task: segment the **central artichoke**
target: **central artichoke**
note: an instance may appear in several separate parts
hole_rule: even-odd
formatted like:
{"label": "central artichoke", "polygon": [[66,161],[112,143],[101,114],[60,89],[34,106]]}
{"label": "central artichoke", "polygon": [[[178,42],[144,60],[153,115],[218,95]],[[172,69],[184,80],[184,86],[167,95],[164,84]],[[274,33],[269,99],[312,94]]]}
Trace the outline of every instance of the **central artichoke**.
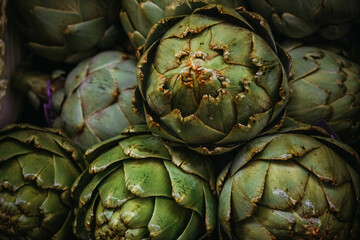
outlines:
{"label": "central artichoke", "polygon": [[288,96],[287,70],[289,65],[286,55],[281,48],[276,46],[269,28],[264,19],[259,15],[242,10],[235,10],[218,5],[208,5],[194,11],[191,15],[168,18],[155,25],[144,46],[144,52],[138,64],[138,88],[141,94],[141,101],[138,94],[137,106],[141,105],[142,99],[148,126],[157,135],[178,143],[187,144],[195,149],[209,153],[221,152],[227,147],[250,139],[264,131],[277,127],[277,118],[283,115]]}
{"label": "central artichoke", "polygon": [[215,228],[217,204],[213,191],[215,182],[212,165],[209,156],[201,155],[183,147],[171,147],[164,145],[161,139],[143,131],[144,126],[131,127],[131,132],[125,133],[89,148],[85,155],[86,160],[91,163],[88,170],[83,173],[75,182],[72,189],[74,198],[78,201],[79,207],[76,211],[76,219],[74,223],[74,229],[80,239],[162,239],[166,240],[179,239],[198,239],[202,236],[209,236]]}

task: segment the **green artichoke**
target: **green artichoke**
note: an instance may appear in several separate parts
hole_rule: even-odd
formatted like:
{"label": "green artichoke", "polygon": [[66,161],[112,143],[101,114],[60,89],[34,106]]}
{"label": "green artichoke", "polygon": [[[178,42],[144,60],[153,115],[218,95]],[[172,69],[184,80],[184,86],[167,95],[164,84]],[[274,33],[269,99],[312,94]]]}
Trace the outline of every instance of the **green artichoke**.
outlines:
{"label": "green artichoke", "polygon": [[202,155],[183,147],[170,147],[165,145],[160,138],[143,131],[144,126],[134,126],[128,132],[107,140],[88,149],[84,158],[91,163],[88,170],[83,173],[74,183],[72,189],[74,199],[78,201],[79,207],[76,211],[76,218],[74,224],[74,230],[80,239],[181,239],[198,239],[202,236],[209,236],[215,228],[217,216],[217,203],[215,195],[215,179],[212,170],[212,162],[209,156]]}
{"label": "green artichoke", "polygon": [[331,239],[343,240],[358,239],[360,226],[358,217],[355,213],[359,210],[360,190],[360,177],[357,172],[360,168],[358,156],[354,150],[342,143],[327,137],[301,134],[294,132],[264,136],[254,139],[241,148],[233,162],[227,166],[219,176],[217,182],[217,189],[219,197],[219,204],[218,215],[222,233],[231,239],[287,239],[316,239],[320,240]]}
{"label": "green artichoke", "polygon": [[214,3],[221,4],[232,8],[244,6],[244,0],[154,0],[150,1],[138,0],[122,0],[122,10],[120,13],[120,18],[122,25],[130,40],[133,46],[136,49],[146,42],[145,40],[153,25],[154,25],[160,20],[168,17],[191,13],[195,9],[204,5]]}
{"label": "green artichoke", "polygon": [[353,24],[351,29],[350,30],[348,35],[344,44],[345,45],[344,47],[346,51],[350,57],[351,60],[359,64],[360,62],[360,33],[358,30],[360,27],[360,22],[356,23],[358,24]]}
{"label": "green artichoke", "polygon": [[[18,41],[12,41],[16,39],[16,35],[12,31],[11,24],[9,29],[6,14],[7,0],[0,0],[0,129],[8,124],[16,121],[20,114],[21,109],[22,105],[22,98],[18,96],[14,93],[10,87],[10,84],[8,80],[9,74],[12,70],[12,68],[17,61],[21,51],[20,50],[17,45]],[[18,50],[14,53],[10,50]],[[9,52],[5,57],[5,51]],[[5,35],[5,29],[7,29],[7,33]],[[5,50],[5,41],[6,43],[6,51]]]}
{"label": "green artichoke", "polygon": [[253,138],[262,132],[278,128],[280,120],[283,115],[288,96],[287,70],[289,66],[289,59],[281,47],[277,47],[266,21],[259,15],[239,9],[238,11],[218,5],[208,5],[194,11],[191,15],[168,18],[158,23],[150,34],[144,47],[144,52],[138,64],[137,74],[139,94],[137,94],[136,108],[143,106],[148,126],[155,134],[172,141],[183,144],[208,154],[213,154],[229,150],[238,144]]}
{"label": "green artichoke", "polygon": [[66,80],[64,89],[55,93],[53,97],[54,106],[57,111],[61,111],[60,122],[61,127],[73,141],[78,146],[83,150],[85,150],[92,145],[114,136],[118,134],[129,125],[142,123],[145,121],[133,111],[131,102],[136,85],[136,58],[118,51],[106,51],[83,61],[69,73]]}
{"label": "green artichoke", "polygon": [[13,0],[9,2],[11,5],[11,12],[15,19],[19,24],[20,28],[28,40],[28,47],[37,54],[53,61],[61,61],[74,63],[91,56],[95,54],[98,49],[105,49],[114,45],[118,39],[119,35],[119,29],[115,24],[120,8],[120,4],[119,0],[24,0]]}
{"label": "green artichoke", "polygon": [[307,46],[300,43],[288,42],[283,45],[292,58],[293,65],[289,79],[290,87],[290,92],[289,101],[287,107],[287,116],[302,123],[313,124],[321,120],[326,120],[329,125],[342,139],[351,141],[351,137],[359,130],[360,122],[360,66],[344,57],[330,50],[313,46]]}
{"label": "green artichoke", "polygon": [[73,182],[80,174],[85,167],[81,153],[59,131],[48,129],[42,129],[29,125],[20,124],[16,125],[9,125],[0,131],[0,239],[32,239],[36,240],[63,239],[74,239],[71,229],[73,218],[72,208],[73,204],[70,197],[70,189]]}
{"label": "green artichoke", "polygon": [[343,37],[349,30],[354,21],[359,18],[360,10],[360,1],[356,0],[349,0],[345,2],[341,0],[333,0],[329,1],[319,0],[295,0],[289,1],[285,0],[246,0],[252,10],[262,15],[274,28],[274,29],[287,36],[293,38],[302,38],[318,32],[324,38],[333,40]]}

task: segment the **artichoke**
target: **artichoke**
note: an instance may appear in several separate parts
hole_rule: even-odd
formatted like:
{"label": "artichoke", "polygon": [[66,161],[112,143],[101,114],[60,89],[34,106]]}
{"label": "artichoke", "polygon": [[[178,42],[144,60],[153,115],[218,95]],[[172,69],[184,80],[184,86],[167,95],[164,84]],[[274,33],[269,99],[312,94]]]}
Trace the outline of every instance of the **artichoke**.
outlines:
{"label": "artichoke", "polygon": [[274,28],[274,29],[287,36],[293,38],[301,38],[309,36],[315,33],[319,33],[323,38],[332,40],[341,38],[348,32],[353,22],[359,17],[360,11],[360,1],[356,0],[352,0],[346,1],[346,4],[341,0],[323,1],[325,0],[294,0],[290,1],[278,0],[246,0],[252,10],[262,15]]}
{"label": "artichoke", "polygon": [[281,47],[277,47],[266,21],[261,16],[241,9],[235,10],[218,5],[208,5],[194,11],[191,15],[168,18],[155,25],[144,46],[144,51],[138,64],[137,74],[139,94],[137,94],[135,106],[139,108],[143,106],[148,126],[156,134],[171,141],[187,145],[192,148],[208,154],[214,154],[230,150],[239,143],[250,139],[263,132],[272,130],[277,128],[283,115],[288,96],[287,70],[289,66],[289,60]]}
{"label": "artichoke", "polygon": [[80,174],[85,167],[85,163],[82,158],[81,152],[71,145],[68,139],[63,136],[61,132],[49,129],[42,129],[29,125],[20,124],[16,125],[9,125],[0,131],[0,239],[30,239],[43,240],[54,239],[74,239],[71,229],[71,224],[73,220],[72,208],[73,204],[70,197],[70,189],[73,182]]}
{"label": "artichoke", "polygon": [[359,117],[360,113],[360,66],[337,53],[333,51],[314,46],[307,46],[300,43],[288,42],[283,45],[292,58],[293,65],[289,79],[290,87],[290,92],[289,101],[287,107],[287,116],[302,123],[313,124],[321,120],[326,120],[329,125],[342,139],[351,141],[352,137],[359,129],[360,121]]}
{"label": "artichoke", "polygon": [[218,217],[223,234],[232,239],[324,239],[336,239],[340,240],[353,239],[359,239],[360,224],[356,212],[359,208],[360,186],[360,178],[357,172],[360,168],[358,156],[354,150],[342,143],[327,137],[291,132],[259,137],[249,142],[239,150],[235,159],[223,171],[219,176],[217,182],[217,189],[219,197],[219,206]]}
{"label": "artichoke", "polygon": [[0,78],[0,128],[5,127],[3,126],[7,124],[7,119],[4,120],[5,113],[6,103],[6,97],[8,86],[8,81]]}
{"label": "artichoke", "polygon": [[55,61],[74,63],[91,56],[95,54],[98,49],[103,49],[108,48],[114,45],[118,39],[119,35],[119,29],[115,24],[120,8],[120,4],[119,0],[54,0],[50,1],[46,0],[11,0],[11,12],[14,18],[18,23],[22,31],[28,40],[28,47],[37,54],[45,58]]}
{"label": "artichoke", "polygon": [[69,73],[66,80],[64,89],[57,91],[53,97],[54,106],[57,111],[61,111],[61,116],[57,123],[72,140],[78,146],[83,150],[85,150],[92,145],[114,136],[118,134],[129,125],[142,123],[145,121],[133,111],[131,102],[136,85],[136,58],[118,51],[106,51],[83,61]]}
{"label": "artichoke", "polygon": [[191,13],[195,9],[204,5],[214,3],[221,4],[232,8],[244,6],[244,0],[157,0],[153,1],[135,0],[122,0],[122,10],[120,13],[120,18],[122,25],[130,40],[133,46],[136,49],[146,42],[145,40],[153,25],[154,25],[160,20],[168,17]]}
{"label": "artichoke", "polygon": [[181,239],[198,239],[202,236],[209,236],[215,228],[217,216],[217,203],[215,195],[215,180],[209,156],[201,155],[183,147],[170,147],[164,144],[160,138],[146,132],[146,127],[140,125],[129,128],[127,132],[89,148],[85,154],[85,159],[91,163],[88,170],[84,172],[73,184],[72,191],[74,199],[78,201],[79,207],[76,211],[76,218],[74,224],[74,230],[80,239]]}

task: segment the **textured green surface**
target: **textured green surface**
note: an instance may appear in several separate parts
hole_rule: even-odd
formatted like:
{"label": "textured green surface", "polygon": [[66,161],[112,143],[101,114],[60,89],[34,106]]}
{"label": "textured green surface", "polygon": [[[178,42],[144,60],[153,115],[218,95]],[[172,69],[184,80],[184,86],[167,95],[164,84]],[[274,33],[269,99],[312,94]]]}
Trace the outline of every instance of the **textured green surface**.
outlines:
{"label": "textured green surface", "polygon": [[218,178],[217,185],[219,200],[219,220],[223,235],[235,239],[355,239],[359,238],[359,225],[356,212],[359,207],[360,193],[359,182],[360,178],[358,172],[360,163],[357,155],[354,150],[344,144],[329,138],[316,136],[311,136],[294,133],[285,133],[256,138],[240,148],[234,161],[225,168]]}
{"label": "textured green surface", "polygon": [[22,124],[17,125],[9,125],[0,131],[0,239],[42,239],[46,240],[50,239],[70,239],[74,238],[71,229],[71,224],[73,220],[72,207],[74,203],[70,199],[70,188],[73,182],[80,174],[85,167],[80,151],[75,148],[60,132],[48,129],[42,129],[28,125]]}
{"label": "textured green surface", "polygon": [[117,135],[125,128],[130,125],[142,123],[145,121],[133,111],[131,102],[136,85],[136,58],[118,51],[105,51],[81,62],[68,74],[65,84],[64,97],[57,97],[64,92],[57,92],[53,99],[55,108],[58,108],[61,113],[61,128],[66,132],[76,145],[85,151],[89,146]]}
{"label": "textured green surface", "polygon": [[[198,9],[191,15],[170,18],[156,25],[154,30],[145,43],[144,52],[138,64],[137,78],[141,97],[138,101],[144,101],[144,106],[147,123],[150,129],[156,134],[173,141],[186,144],[209,154],[225,151],[226,147],[246,141],[263,132],[265,128],[272,129],[277,128],[278,120],[283,114],[288,95],[288,86],[286,70],[289,62],[281,48],[277,48],[269,28],[259,15],[241,10],[236,11],[217,5],[209,5]],[[203,150],[199,145],[207,147]]]}
{"label": "textured green surface", "polygon": [[330,127],[339,135],[342,140],[346,141],[350,144],[354,142],[354,137],[358,134],[360,123],[359,119],[360,109],[360,66],[344,57],[338,53],[329,49],[314,46],[304,45],[300,43],[292,42],[282,44],[292,58],[293,65],[291,75],[289,79],[290,87],[290,92],[289,101],[287,107],[287,115],[297,121],[309,124],[313,124],[321,120],[326,120]]}
{"label": "textured green surface", "polygon": [[160,138],[147,133],[136,133],[132,132],[115,137],[104,143],[100,143],[88,149],[84,156],[90,164],[89,169],[82,174],[75,182],[72,189],[72,194],[79,204],[74,227],[76,233],[80,239],[110,239],[197,239],[202,236],[207,236],[212,234],[216,226],[217,216],[217,202],[214,191],[215,183],[212,161],[209,156],[204,156],[182,147],[172,147],[165,145]]}

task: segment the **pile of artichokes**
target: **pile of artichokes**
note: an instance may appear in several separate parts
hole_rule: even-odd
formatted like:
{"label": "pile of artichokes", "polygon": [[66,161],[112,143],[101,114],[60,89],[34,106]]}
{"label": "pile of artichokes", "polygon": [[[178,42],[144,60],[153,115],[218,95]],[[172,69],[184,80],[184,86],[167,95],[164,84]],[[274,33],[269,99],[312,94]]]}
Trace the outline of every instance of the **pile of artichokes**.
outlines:
{"label": "pile of artichokes", "polygon": [[[334,1],[224,0],[0,0],[0,54],[5,56],[5,61],[0,61],[0,75],[6,71],[10,79],[0,81],[0,226],[0,240],[29,239],[85,240],[92,239],[162,239],[168,240],[225,239],[282,239],[355,240],[360,238],[360,66],[356,44],[360,44],[359,34],[355,30],[360,21],[360,1]],[[27,50],[14,72],[7,62],[22,49],[5,48],[12,44],[5,35],[21,34],[21,42]],[[25,102],[21,105],[4,103],[10,90]],[[12,121],[15,108],[22,108],[20,116]]]}

